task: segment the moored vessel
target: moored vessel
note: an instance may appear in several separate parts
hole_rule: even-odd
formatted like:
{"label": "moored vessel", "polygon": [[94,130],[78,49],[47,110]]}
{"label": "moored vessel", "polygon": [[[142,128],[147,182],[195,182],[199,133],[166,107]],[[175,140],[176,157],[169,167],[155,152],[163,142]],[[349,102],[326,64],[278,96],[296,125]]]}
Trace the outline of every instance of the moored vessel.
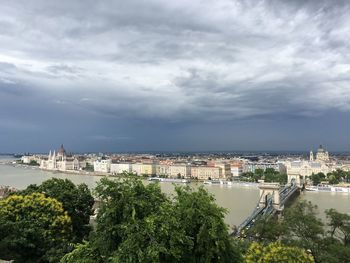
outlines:
{"label": "moored vessel", "polygon": [[350,193],[350,188],[348,187],[335,186],[323,184],[319,184],[316,186],[306,186],[305,189],[307,191],[322,192],[326,192],[343,193]]}
{"label": "moored vessel", "polygon": [[181,183],[190,183],[190,181],[186,179],[182,179],[168,178],[167,178],[152,177],[148,179],[148,181],[159,182],[164,182]]}

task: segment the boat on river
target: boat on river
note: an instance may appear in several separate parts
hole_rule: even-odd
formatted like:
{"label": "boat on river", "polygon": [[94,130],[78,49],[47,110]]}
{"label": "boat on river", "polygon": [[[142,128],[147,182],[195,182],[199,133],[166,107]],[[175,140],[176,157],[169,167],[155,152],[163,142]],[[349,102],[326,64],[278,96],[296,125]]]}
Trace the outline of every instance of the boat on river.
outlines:
{"label": "boat on river", "polygon": [[152,177],[151,176],[148,180],[148,181],[157,182],[163,182],[180,183],[190,183],[190,181],[186,179],[182,179],[168,178]]}
{"label": "boat on river", "polygon": [[343,193],[350,193],[350,188],[348,187],[343,187],[330,185],[324,184],[319,184],[316,186],[305,186],[305,190],[307,191],[322,192],[326,192]]}
{"label": "boat on river", "polygon": [[204,184],[213,185],[223,185],[227,184],[227,181],[223,180],[207,180],[203,182]]}

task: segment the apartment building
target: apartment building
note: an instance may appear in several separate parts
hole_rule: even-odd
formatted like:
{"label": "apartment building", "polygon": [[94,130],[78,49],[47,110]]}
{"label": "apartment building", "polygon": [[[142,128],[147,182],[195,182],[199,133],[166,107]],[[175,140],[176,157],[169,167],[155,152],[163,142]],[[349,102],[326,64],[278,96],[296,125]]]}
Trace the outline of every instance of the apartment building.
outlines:
{"label": "apartment building", "polygon": [[124,172],[131,173],[132,171],[132,164],[130,163],[111,163],[110,172],[113,174],[122,174]]}
{"label": "apartment building", "polygon": [[190,166],[184,164],[180,164],[178,165],[174,164],[174,165],[169,166],[169,176],[173,178],[176,178],[180,176],[183,178],[189,178],[191,175],[191,170]]}
{"label": "apartment building", "polygon": [[197,178],[201,180],[216,179],[223,179],[223,174],[222,170],[224,170],[220,167],[216,167],[202,166],[195,166],[191,167],[191,174],[192,178]]}
{"label": "apartment building", "polygon": [[109,159],[107,160],[98,160],[94,161],[94,171],[97,172],[109,173],[110,172],[111,164],[111,160]]}

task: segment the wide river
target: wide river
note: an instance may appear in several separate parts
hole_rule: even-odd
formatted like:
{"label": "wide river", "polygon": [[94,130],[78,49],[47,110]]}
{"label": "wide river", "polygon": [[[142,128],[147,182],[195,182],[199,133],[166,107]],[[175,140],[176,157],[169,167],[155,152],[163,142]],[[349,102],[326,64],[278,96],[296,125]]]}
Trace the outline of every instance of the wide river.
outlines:
{"label": "wide river", "polygon": [[[231,226],[240,224],[251,213],[258,201],[259,197],[259,190],[255,187],[230,186],[222,185],[203,185],[207,190],[215,196],[218,205],[222,206],[228,210],[225,220]],[[52,177],[61,178],[68,178],[77,184],[82,183],[86,183],[90,188],[94,188],[96,184],[102,177],[96,176],[74,174],[56,173],[46,171],[42,171],[36,168],[30,168],[16,167],[9,165],[0,164],[0,185],[5,185],[14,187],[20,189],[26,188],[30,184],[38,184]],[[324,209],[334,208],[341,212],[350,214],[350,194],[332,193],[303,192],[298,198],[310,201],[318,206],[319,210],[319,216],[325,220]],[[168,194],[172,194],[174,189],[173,183],[160,183],[161,189]],[[195,188],[201,186],[203,183],[191,183],[191,186]],[[0,157],[1,160],[5,157]]]}

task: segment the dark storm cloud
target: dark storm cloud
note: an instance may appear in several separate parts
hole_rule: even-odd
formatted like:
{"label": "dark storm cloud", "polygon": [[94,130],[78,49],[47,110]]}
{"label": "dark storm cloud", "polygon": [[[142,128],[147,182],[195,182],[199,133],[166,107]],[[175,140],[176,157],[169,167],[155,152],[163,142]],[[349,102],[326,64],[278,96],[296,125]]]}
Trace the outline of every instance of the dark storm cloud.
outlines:
{"label": "dark storm cloud", "polygon": [[[272,121],[319,118],[329,111],[346,113],[350,112],[350,17],[350,3],[346,1],[231,1],[227,0],[213,1],[138,1],[134,0],[126,1],[8,1],[2,1],[0,12],[0,92],[2,127],[32,127],[51,127],[53,136],[64,137],[64,127],[68,126],[73,134],[84,134],[85,138],[95,138],[95,141],[120,142],[117,138],[138,137],[130,130],[150,122],[160,129],[159,134],[186,125],[217,125],[221,123],[262,119]],[[74,127],[68,125],[78,121],[85,123]],[[28,116],[24,123],[21,110]],[[16,108],[13,113],[8,108]],[[149,135],[153,132],[150,126]]]}

